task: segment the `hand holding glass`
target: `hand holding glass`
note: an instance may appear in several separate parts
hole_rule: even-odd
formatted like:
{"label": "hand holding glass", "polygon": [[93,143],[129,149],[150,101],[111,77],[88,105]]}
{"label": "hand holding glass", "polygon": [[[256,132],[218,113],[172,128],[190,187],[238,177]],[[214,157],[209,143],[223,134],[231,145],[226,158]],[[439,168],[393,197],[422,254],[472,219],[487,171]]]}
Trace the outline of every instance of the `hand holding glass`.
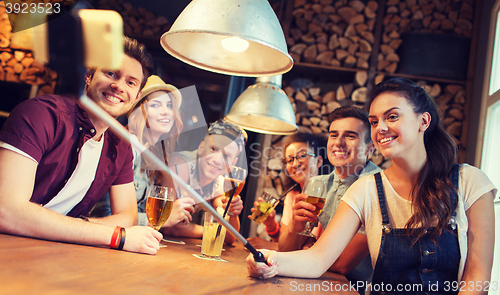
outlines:
{"label": "hand holding glass", "polygon": [[253,213],[251,217],[252,220],[258,224],[261,224],[267,219],[269,215],[275,208],[279,203],[280,199],[266,192],[264,192],[262,197],[262,201],[259,202]]}
{"label": "hand holding glass", "polygon": [[229,198],[240,194],[244,186],[247,172],[245,169],[236,166],[232,166],[228,172],[224,176],[224,194],[226,198]]}
{"label": "hand holding glass", "polygon": [[[313,213],[318,217],[324,207],[325,201],[325,196],[326,186],[325,182],[318,180],[313,179],[309,179],[305,184],[302,193],[303,193],[309,196],[305,201],[317,207]],[[317,237],[311,232],[313,227],[308,220],[306,223],[306,227],[303,232],[296,233],[298,234],[313,237]]]}
{"label": "hand holding glass", "polygon": [[158,186],[150,186],[148,194],[146,208],[146,212],[150,226],[156,230],[159,230],[167,220],[172,210],[174,199],[175,201],[175,192],[173,188]]}

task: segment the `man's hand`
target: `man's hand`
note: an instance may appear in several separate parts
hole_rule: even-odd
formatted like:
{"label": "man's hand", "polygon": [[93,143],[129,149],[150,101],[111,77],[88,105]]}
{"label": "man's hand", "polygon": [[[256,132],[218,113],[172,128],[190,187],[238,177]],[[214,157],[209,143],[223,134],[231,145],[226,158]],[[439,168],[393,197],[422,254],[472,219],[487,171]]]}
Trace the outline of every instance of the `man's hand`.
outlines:
{"label": "man's hand", "polygon": [[169,217],[165,223],[162,227],[171,227],[182,222],[185,223],[189,223],[192,219],[191,213],[194,212],[194,208],[195,202],[194,200],[188,197],[184,197],[174,201],[172,211]]}
{"label": "man's hand", "polygon": [[149,227],[141,226],[135,226],[126,229],[126,237],[124,247],[123,249],[130,252],[134,252],[155,255],[161,246],[159,244],[163,236],[162,234],[155,230]]}
{"label": "man's hand", "polygon": [[298,194],[295,198],[296,202],[292,208],[293,222],[292,221],[293,230],[296,232],[300,232],[304,230],[306,222],[309,221],[314,223],[318,221],[318,217],[313,213],[317,207],[304,201],[309,197],[305,194]]}
{"label": "man's hand", "polygon": [[[228,213],[233,216],[238,216],[241,212],[243,208],[243,201],[242,201],[240,196],[238,195],[239,196],[234,196],[229,206]],[[228,199],[224,198],[221,199],[222,204],[222,208],[225,209],[227,206]]]}

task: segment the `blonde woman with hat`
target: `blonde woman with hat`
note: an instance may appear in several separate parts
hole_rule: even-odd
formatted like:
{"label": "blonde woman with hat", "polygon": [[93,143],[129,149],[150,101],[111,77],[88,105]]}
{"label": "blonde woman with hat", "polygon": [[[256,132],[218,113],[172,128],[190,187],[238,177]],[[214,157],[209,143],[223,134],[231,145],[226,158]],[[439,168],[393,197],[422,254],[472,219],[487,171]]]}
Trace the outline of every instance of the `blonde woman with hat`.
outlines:
{"label": "blonde woman with hat", "polygon": [[[131,141],[137,141],[147,148],[154,152],[156,156],[168,163],[168,159],[173,153],[176,142],[183,127],[179,108],[182,102],[181,92],[174,86],[166,83],[159,77],[152,74],[148,79],[146,84],[137,103],[128,114],[128,126]],[[169,186],[173,186],[172,182],[163,175],[152,169],[148,169],[149,165],[141,157],[142,150],[133,149],[134,163],[134,180],[139,214],[138,219],[138,225],[148,226],[148,221],[145,211],[146,207],[147,187],[154,184]],[[171,215],[163,227],[169,227],[181,222],[187,222],[191,220],[191,213],[193,209],[194,201],[189,198],[175,200]],[[95,215],[103,216],[112,213],[106,195],[93,211]]]}
{"label": "blonde woman with hat", "polygon": [[138,102],[128,114],[128,128],[131,135],[146,147],[151,147],[158,143],[160,139],[165,140],[165,146],[168,156],[172,154],[175,148],[175,143],[178,138],[183,126],[179,109],[182,102],[182,97],[180,91],[174,86],[170,84],[166,84],[160,77],[153,75],[149,77]]}

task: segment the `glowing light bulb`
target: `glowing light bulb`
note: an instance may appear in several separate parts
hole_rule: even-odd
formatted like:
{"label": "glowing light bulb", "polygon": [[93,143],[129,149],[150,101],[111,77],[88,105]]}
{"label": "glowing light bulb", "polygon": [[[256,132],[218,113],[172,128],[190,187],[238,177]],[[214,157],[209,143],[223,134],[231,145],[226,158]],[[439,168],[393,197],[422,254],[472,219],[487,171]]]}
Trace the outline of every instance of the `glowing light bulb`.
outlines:
{"label": "glowing light bulb", "polygon": [[238,37],[227,37],[221,41],[221,44],[223,48],[231,52],[237,53],[242,52],[248,49],[249,45],[249,42],[245,40]]}

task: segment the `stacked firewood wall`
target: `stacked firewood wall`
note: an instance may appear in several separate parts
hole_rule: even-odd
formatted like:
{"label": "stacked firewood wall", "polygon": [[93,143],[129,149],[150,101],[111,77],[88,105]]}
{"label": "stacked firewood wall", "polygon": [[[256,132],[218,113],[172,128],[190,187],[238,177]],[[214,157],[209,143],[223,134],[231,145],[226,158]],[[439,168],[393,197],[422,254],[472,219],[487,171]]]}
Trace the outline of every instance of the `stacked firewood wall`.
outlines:
{"label": "stacked firewood wall", "polygon": [[[458,35],[471,38],[472,32],[474,0],[387,0],[384,11],[379,11],[378,2],[373,1],[343,0],[338,1],[324,0],[295,0],[287,40],[289,51],[295,62],[314,64],[324,68],[345,69],[345,75],[356,73],[352,82],[335,85],[335,91],[321,89],[314,84],[308,88],[298,90],[288,86],[291,81],[284,80],[284,88],[296,112],[296,119],[300,130],[316,133],[324,133],[328,131],[328,114],[340,105],[353,105],[365,108],[367,92],[369,88],[396,74],[399,60],[398,49],[402,43],[401,35],[406,32],[424,32]],[[464,144],[460,142],[465,128],[466,104],[465,83],[432,82],[432,77],[424,81],[420,77],[416,80],[439,105],[447,129],[453,135],[458,146],[463,148]],[[380,40],[374,40],[374,25],[377,17],[382,17],[383,25]],[[377,153],[373,159],[378,165],[386,162]],[[368,70],[375,70],[373,81],[367,81]],[[376,51],[378,55],[374,65],[368,64]]]}
{"label": "stacked firewood wall", "polygon": [[[474,0],[387,0],[383,22],[382,38],[379,53],[377,57],[377,65],[376,70],[380,72],[376,84],[384,79],[384,72],[391,74],[396,72],[400,59],[397,50],[402,43],[401,36],[407,32],[422,32],[449,35],[455,35],[472,38],[474,11]],[[444,125],[453,136],[462,153],[464,148],[460,140],[466,127],[464,123],[465,116],[466,94],[463,84],[434,83],[427,81],[418,81],[419,85],[425,88],[426,92],[438,103],[444,119]]]}
{"label": "stacked firewood wall", "polygon": [[371,54],[374,42],[374,29],[378,3],[372,0],[365,5],[362,1],[355,0],[351,1],[343,0],[320,0],[316,1],[296,0],[294,4],[293,20],[287,40],[289,47],[289,51],[295,62],[315,63],[325,65],[353,68],[368,69]]}
{"label": "stacked firewood wall", "polygon": [[12,27],[6,10],[4,1],[0,1],[0,81],[19,83],[24,83],[32,85],[38,85],[38,91],[37,95],[48,94],[53,93],[56,85],[57,77],[57,73],[35,62],[33,56],[31,49],[19,42],[12,43]]}
{"label": "stacked firewood wall", "polygon": [[474,6],[474,0],[387,0],[385,15],[383,22],[384,26],[377,66],[377,70],[392,73],[396,72],[398,63],[400,59],[396,52],[402,42],[401,35],[408,31],[415,32],[423,32],[458,35],[471,38],[473,26]]}
{"label": "stacked firewood wall", "polygon": [[287,86],[283,89],[288,96],[296,115],[296,121],[300,131],[316,133],[321,133],[328,132],[329,128],[328,116],[332,111],[341,106],[350,105],[363,106],[366,100],[366,87],[363,86],[366,81],[365,71],[359,71],[356,77],[362,76],[362,78],[358,79],[352,83],[338,85],[336,90],[325,92],[319,87],[310,87],[296,90],[291,86]]}

